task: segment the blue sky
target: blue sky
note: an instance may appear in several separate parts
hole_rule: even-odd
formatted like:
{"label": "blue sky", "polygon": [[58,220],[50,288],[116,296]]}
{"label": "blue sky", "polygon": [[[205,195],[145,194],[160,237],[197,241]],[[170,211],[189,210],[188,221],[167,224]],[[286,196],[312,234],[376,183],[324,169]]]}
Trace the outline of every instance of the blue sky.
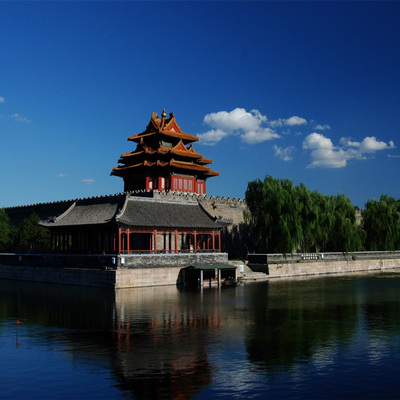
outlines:
{"label": "blue sky", "polygon": [[144,130],[152,112],[174,112],[178,123],[184,131],[201,137],[194,149],[214,161],[212,168],[220,172],[220,177],[209,178],[207,191],[210,195],[243,198],[249,181],[269,175],[290,180],[327,195],[343,193],[361,208],[368,200],[384,194],[400,199],[400,127],[400,2],[227,2],[223,1],[209,2],[118,2],[13,2],[1,1],[0,6],[0,167],[1,207],[117,193],[123,190],[122,179],[109,175],[121,153],[134,150],[134,144],[125,139]]}

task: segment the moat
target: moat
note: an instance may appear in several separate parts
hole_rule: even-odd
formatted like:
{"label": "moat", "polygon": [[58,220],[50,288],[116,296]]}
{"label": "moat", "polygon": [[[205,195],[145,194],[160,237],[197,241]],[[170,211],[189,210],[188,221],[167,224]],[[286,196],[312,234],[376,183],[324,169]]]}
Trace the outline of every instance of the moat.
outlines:
{"label": "moat", "polygon": [[174,286],[113,290],[0,280],[0,346],[2,387],[0,399],[89,399],[130,398],[138,399],[171,398],[199,399],[218,398],[327,398],[377,399],[398,398],[400,363],[400,274],[395,272],[346,275],[248,283],[228,288],[216,287],[193,291],[178,289]]}

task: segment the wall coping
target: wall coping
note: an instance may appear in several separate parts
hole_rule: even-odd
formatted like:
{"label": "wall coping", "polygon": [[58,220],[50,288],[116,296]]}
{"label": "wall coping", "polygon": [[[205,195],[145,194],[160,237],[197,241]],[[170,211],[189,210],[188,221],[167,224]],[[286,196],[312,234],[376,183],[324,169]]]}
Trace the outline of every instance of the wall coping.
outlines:
{"label": "wall coping", "polygon": [[283,263],[309,262],[338,261],[360,260],[373,259],[379,259],[400,258],[400,251],[396,250],[397,251],[375,251],[343,252],[330,252],[308,253],[296,253],[290,254],[270,253],[250,253],[246,256],[249,263],[260,264]]}

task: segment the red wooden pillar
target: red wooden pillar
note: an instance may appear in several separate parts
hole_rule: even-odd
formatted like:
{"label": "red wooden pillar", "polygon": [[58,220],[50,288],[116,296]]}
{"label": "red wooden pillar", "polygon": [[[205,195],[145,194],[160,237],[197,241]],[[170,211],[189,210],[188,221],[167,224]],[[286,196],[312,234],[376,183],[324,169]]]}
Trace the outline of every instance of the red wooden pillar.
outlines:
{"label": "red wooden pillar", "polygon": [[175,230],[175,252],[177,255],[178,251],[178,232],[176,228]]}
{"label": "red wooden pillar", "polygon": [[221,231],[218,231],[218,252],[221,252]]}
{"label": "red wooden pillar", "polygon": [[212,250],[215,251],[215,231],[212,231]]}
{"label": "red wooden pillar", "polygon": [[196,254],[197,250],[197,232],[198,231],[194,230],[194,251]]}
{"label": "red wooden pillar", "polygon": [[122,229],[120,228],[118,228],[118,254],[121,254],[122,252]]}
{"label": "red wooden pillar", "polygon": [[156,255],[157,251],[157,229],[154,229],[153,236],[154,234],[154,252]]}
{"label": "red wooden pillar", "polygon": [[128,227],[127,232],[127,243],[126,241],[127,248],[126,250],[127,252],[128,255],[130,251],[130,230]]}

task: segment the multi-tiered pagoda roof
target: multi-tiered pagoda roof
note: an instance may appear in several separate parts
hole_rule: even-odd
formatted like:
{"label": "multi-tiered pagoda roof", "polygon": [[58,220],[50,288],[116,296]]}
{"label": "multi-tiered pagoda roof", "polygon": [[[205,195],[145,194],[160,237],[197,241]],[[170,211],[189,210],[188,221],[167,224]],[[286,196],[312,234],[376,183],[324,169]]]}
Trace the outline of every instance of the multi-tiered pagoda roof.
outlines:
{"label": "multi-tiered pagoda roof", "polygon": [[121,154],[119,161],[120,165],[113,168],[111,175],[119,176],[124,179],[124,191],[129,191],[141,189],[151,190],[155,189],[162,190],[171,190],[206,194],[206,188],[205,183],[207,178],[220,175],[206,164],[211,164],[212,160],[204,157],[195,151],[192,144],[200,139],[196,136],[183,132],[177,123],[172,112],[167,119],[164,109],[160,119],[156,113],[152,113],[150,121],[144,132],[128,137],[128,140],[136,143],[136,149],[132,152]]}

